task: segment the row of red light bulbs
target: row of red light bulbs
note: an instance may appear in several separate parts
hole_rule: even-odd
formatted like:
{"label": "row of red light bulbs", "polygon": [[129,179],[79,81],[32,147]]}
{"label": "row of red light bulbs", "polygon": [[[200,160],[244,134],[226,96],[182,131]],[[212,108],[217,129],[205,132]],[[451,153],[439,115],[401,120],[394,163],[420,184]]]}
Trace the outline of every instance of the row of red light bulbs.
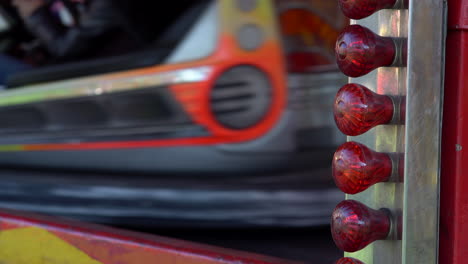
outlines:
{"label": "row of red light bulbs", "polygon": [[[363,76],[380,67],[393,66],[403,66],[402,62],[406,62],[406,43],[399,39],[378,36],[368,29],[359,25],[349,25],[339,36],[335,47],[337,63],[341,71],[348,76],[353,77]],[[404,103],[396,104],[397,100],[385,95],[378,95],[364,86],[357,84],[347,84],[339,90],[335,99],[334,115],[337,126],[343,133],[349,136],[355,136],[360,135],[379,125],[400,123],[404,121]],[[397,169],[403,160],[397,156],[392,156],[386,153],[378,153],[359,143],[353,142],[348,142],[339,147],[334,156],[332,164],[334,180],[338,187],[347,194],[354,194],[359,193],[380,182],[388,182],[398,176],[401,181],[402,173]],[[339,248],[347,252],[354,252],[362,249],[374,241],[388,238],[391,232],[391,215],[387,209],[374,210],[359,202],[352,200],[346,200],[337,205],[332,216],[331,230],[334,241]],[[352,19],[361,19],[367,17],[380,10],[385,9],[408,8],[408,0],[339,0],[340,6],[345,15]],[[364,264],[361,261],[351,258],[342,258],[335,264]]]}

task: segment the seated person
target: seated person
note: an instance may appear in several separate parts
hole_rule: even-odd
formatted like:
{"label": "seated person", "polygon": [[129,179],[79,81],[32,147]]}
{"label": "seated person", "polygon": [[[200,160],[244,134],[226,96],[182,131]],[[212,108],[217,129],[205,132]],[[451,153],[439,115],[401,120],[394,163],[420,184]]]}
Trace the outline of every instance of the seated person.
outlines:
{"label": "seated person", "polygon": [[[63,62],[91,57],[102,56],[117,54],[123,50],[135,49],[142,45],[137,39],[128,35],[124,29],[122,17],[111,0],[64,0],[76,6],[76,20],[73,24],[65,25],[61,24],[51,10],[51,6],[44,0],[11,0],[29,30],[43,45],[51,56],[53,63]],[[29,69],[33,67],[23,62],[15,59],[6,55],[0,55],[0,85],[4,84],[8,75]]]}

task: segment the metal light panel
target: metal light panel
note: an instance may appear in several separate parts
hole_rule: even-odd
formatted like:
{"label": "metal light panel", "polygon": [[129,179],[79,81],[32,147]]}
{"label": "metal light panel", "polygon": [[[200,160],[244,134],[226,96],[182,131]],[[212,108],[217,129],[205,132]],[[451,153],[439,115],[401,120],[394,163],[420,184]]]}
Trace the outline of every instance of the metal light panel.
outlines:
{"label": "metal light panel", "polygon": [[379,94],[391,96],[397,105],[405,106],[406,115],[400,118],[406,122],[379,126],[360,136],[347,138],[351,141],[359,142],[378,152],[395,153],[405,159],[397,163],[402,176],[396,181],[378,183],[362,193],[347,196],[347,198],[359,201],[372,208],[387,208],[393,213],[392,236],[385,240],[376,241],[358,252],[345,254],[366,263],[393,264],[403,263],[408,264],[437,263],[439,184],[442,103],[444,62],[444,35],[446,2],[442,0],[410,0],[408,10],[382,10],[365,19],[351,22],[367,27],[378,35],[400,39],[408,39],[408,67],[382,67],[360,78],[351,78],[349,82],[364,85]]}

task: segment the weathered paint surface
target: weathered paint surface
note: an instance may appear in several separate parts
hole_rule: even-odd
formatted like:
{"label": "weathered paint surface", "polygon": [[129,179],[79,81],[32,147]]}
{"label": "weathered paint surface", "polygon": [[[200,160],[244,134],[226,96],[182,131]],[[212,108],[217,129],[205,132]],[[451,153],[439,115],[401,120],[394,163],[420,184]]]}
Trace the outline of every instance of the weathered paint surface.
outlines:
{"label": "weathered paint surface", "polygon": [[87,264],[144,264],[148,263],[169,264],[207,264],[230,263],[241,264],[245,263],[262,264],[295,263],[293,262],[259,255],[224,249],[150,235],[92,225],[78,223],[72,221],[32,215],[27,215],[22,213],[2,210],[0,214],[0,264],[66,264],[70,263]]}

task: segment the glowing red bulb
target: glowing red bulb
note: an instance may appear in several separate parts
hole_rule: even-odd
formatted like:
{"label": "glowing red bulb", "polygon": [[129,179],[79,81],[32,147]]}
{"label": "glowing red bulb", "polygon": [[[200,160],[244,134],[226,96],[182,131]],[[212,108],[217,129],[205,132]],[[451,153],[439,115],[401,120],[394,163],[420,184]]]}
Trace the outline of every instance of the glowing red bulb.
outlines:
{"label": "glowing red bulb", "polygon": [[336,206],[331,219],[331,230],[333,238],[337,247],[346,252],[354,252],[362,249],[371,243],[377,240],[382,240],[388,237],[390,230],[390,219],[388,213],[384,210],[375,210],[370,208],[359,202],[352,200],[345,200]]}
{"label": "glowing red bulb", "polygon": [[342,258],[335,263],[336,264],[364,264],[364,263],[356,259],[352,258]]}
{"label": "glowing red bulb", "polygon": [[395,59],[396,53],[396,48],[395,43],[390,37],[382,37],[373,33],[371,30],[359,25],[350,25],[344,29],[342,33],[338,37],[335,48],[337,64],[343,73],[351,77],[359,77],[364,75],[379,67],[392,65]]}
{"label": "glowing red bulb", "polygon": [[379,153],[374,151],[359,143],[353,142],[348,142],[339,147],[339,148],[334,155],[332,165],[332,174],[337,187],[347,194],[355,194],[363,191],[375,184],[381,182],[385,182],[389,180],[392,174],[392,162],[389,156],[384,153]]}
{"label": "glowing red bulb", "polygon": [[339,3],[342,10],[344,14],[348,17],[352,19],[361,19],[367,17],[380,10],[385,9],[389,9],[394,7],[397,1],[398,0],[340,0]]}
{"label": "glowing red bulb", "polygon": [[340,89],[335,97],[334,112],[335,121],[339,129],[345,134],[351,136],[361,135],[377,125],[387,124],[392,121],[394,112],[394,105],[392,99],[388,96],[376,94],[364,86],[357,84],[347,84]]}

